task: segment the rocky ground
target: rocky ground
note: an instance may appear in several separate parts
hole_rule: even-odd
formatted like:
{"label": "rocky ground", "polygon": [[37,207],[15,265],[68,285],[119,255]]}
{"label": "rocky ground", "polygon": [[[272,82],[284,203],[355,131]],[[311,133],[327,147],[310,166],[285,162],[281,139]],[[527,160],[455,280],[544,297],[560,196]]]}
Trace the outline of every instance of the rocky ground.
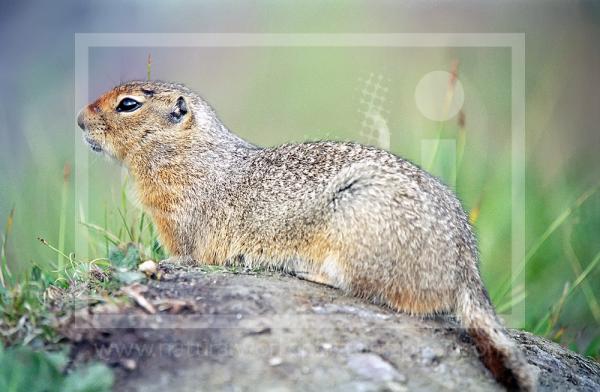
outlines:
{"label": "rocky ground", "polygon": [[[116,369],[116,391],[263,391],[348,391],[501,390],[481,363],[468,336],[456,329],[451,320],[414,318],[346,296],[334,289],[276,273],[235,273],[226,270],[212,271],[201,268],[180,268],[165,273],[160,280],[150,280],[145,284],[136,284],[123,289],[134,301],[135,306],[99,305],[81,310],[63,326],[63,332],[74,342],[73,363],[99,358]],[[600,365],[529,333],[512,332],[530,361],[540,369],[540,390],[600,391]]]}

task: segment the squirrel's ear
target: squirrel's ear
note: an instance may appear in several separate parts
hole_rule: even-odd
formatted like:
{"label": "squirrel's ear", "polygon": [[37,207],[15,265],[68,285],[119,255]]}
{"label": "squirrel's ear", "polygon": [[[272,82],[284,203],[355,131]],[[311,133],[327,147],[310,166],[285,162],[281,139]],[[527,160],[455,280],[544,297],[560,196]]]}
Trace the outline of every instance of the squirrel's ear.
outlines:
{"label": "squirrel's ear", "polygon": [[170,114],[170,117],[173,122],[178,123],[183,119],[188,112],[188,107],[186,102],[183,96],[180,96],[177,100],[175,105],[173,109]]}

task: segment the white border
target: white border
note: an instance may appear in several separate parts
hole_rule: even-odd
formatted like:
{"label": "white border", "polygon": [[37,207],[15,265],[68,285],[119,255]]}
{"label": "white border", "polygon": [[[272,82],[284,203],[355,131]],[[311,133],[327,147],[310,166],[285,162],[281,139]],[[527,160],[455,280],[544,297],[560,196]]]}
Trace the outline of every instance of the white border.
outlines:
{"label": "white border", "polygon": [[[511,48],[511,116],[512,167],[511,188],[512,226],[511,268],[514,283],[511,288],[513,298],[518,294],[517,289],[525,286],[525,276],[522,268],[525,261],[525,35],[520,33],[493,34],[481,33],[449,34],[433,34],[427,33],[403,34],[254,34],[250,33],[212,34],[114,33],[75,34],[75,113],[88,103],[88,89],[89,49],[96,47],[431,47],[496,47]],[[88,193],[89,151],[81,141],[80,129],[75,130],[75,174],[76,228],[81,215],[88,217]],[[509,326],[523,326],[525,321],[525,306],[523,301],[511,308],[511,312],[504,315]],[[75,244],[76,254],[82,257],[88,257],[87,237],[80,234],[81,230],[75,230]]]}

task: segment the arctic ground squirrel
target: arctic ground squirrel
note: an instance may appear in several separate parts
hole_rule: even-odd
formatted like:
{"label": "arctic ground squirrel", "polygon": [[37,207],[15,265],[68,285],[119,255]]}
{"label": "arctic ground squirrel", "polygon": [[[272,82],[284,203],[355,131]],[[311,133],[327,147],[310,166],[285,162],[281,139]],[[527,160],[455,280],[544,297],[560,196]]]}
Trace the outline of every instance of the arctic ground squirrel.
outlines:
{"label": "arctic ground squirrel", "polygon": [[264,148],[249,143],[228,130],[205,100],[183,85],[156,81],[134,81],[119,85],[83,109],[77,119],[85,140],[94,151],[104,153],[125,165],[133,178],[140,202],[152,217],[163,243],[174,261],[219,264],[242,262],[250,266],[266,266],[292,272],[306,279],[329,285],[400,311],[415,315],[454,314],[473,339],[484,363],[498,381],[511,390],[536,390],[537,375],[498,319],[480,277],[476,241],[464,210],[454,193],[436,178],[407,160],[383,150],[350,142],[311,142]]}

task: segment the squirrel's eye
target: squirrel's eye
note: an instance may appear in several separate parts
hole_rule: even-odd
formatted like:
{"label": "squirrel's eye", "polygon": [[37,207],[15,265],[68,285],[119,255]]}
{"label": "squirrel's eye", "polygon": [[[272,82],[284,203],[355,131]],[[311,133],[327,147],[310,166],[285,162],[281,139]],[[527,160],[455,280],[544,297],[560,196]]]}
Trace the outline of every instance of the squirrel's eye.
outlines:
{"label": "squirrel's eye", "polygon": [[116,109],[117,112],[129,112],[133,111],[137,109],[141,106],[141,103],[131,98],[123,98],[119,103]]}

